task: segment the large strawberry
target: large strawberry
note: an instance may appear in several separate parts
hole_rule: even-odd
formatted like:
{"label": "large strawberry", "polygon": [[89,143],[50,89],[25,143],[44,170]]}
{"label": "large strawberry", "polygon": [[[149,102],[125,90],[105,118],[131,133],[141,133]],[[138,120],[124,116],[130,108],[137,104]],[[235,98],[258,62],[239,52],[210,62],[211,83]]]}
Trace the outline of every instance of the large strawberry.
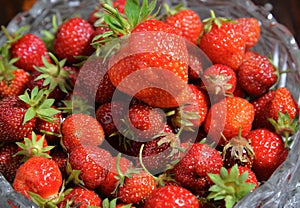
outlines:
{"label": "large strawberry", "polygon": [[100,186],[104,181],[111,166],[112,157],[109,152],[103,149],[96,146],[84,146],[78,145],[80,146],[75,147],[70,154],[69,159],[70,164],[73,170],[80,170],[79,178],[83,181],[85,187],[90,189],[94,189]]}
{"label": "large strawberry", "polygon": [[54,161],[48,158],[36,156],[31,158],[24,163],[20,167],[17,171],[13,184],[15,191],[19,192],[26,196],[30,198],[32,193],[40,195],[43,199],[48,199],[55,196],[59,193],[60,188],[62,184],[62,176],[58,166]]}
{"label": "large strawberry", "polygon": [[209,187],[212,185],[212,181],[208,178],[208,173],[218,173],[223,165],[222,158],[218,151],[209,146],[205,144],[195,143],[191,147],[183,158],[177,163],[172,171],[174,172],[175,176],[175,180],[182,186],[189,190],[193,193],[198,195],[203,196],[207,195]]}
{"label": "large strawberry", "polygon": [[92,25],[82,18],[78,17],[74,17],[69,19],[60,26],[56,34],[54,42],[54,50],[57,56],[62,59],[66,58],[67,62],[71,63],[78,62],[77,56],[87,56],[91,55],[94,50],[91,44],[94,32]]}
{"label": "large strawberry", "polygon": [[269,60],[268,58],[256,52],[248,51],[245,56],[245,58],[238,71],[238,82],[241,87],[249,94],[253,96],[260,96],[267,92],[277,81],[278,77],[277,70]]}
{"label": "large strawberry", "polygon": [[239,134],[240,127],[242,131],[241,135],[244,136],[250,131],[252,127],[252,123],[254,119],[254,109],[253,105],[244,98],[236,97],[226,97],[226,98],[215,104],[211,107],[208,113],[206,120],[204,124],[204,128],[209,137],[213,139],[217,143],[220,145],[224,145],[232,138]]}
{"label": "large strawberry", "polygon": [[200,40],[200,47],[213,63],[225,64],[232,68],[233,70],[237,70],[242,63],[245,55],[246,44],[245,36],[242,29],[241,25],[237,24],[236,23],[224,18],[219,18],[221,17],[216,18],[214,13],[212,11],[212,17],[207,19],[203,20],[204,24],[204,33]]}
{"label": "large strawberry", "polygon": [[93,117],[86,114],[70,114],[64,121],[61,126],[62,140],[62,142],[64,146],[67,150],[68,152],[72,152],[75,147],[79,146],[86,146],[90,145],[95,146],[101,145],[104,139],[104,134],[103,129],[100,123]]}
{"label": "large strawberry", "polygon": [[169,185],[170,186],[167,186],[161,187],[153,191],[149,197],[145,200],[145,203],[144,208],[157,208],[162,206],[162,204],[164,208],[187,207],[192,208],[198,208],[199,206],[199,202],[196,196],[186,189],[182,187]]}
{"label": "large strawberry", "polygon": [[28,136],[32,131],[35,125],[37,117],[38,118],[50,121],[56,120],[52,116],[60,112],[53,107],[54,99],[47,99],[48,92],[44,90],[37,91],[39,90],[35,87],[29,95],[27,91],[22,95],[18,97],[14,96],[10,96],[5,98],[0,101],[0,111],[2,112],[0,116],[0,136],[2,141],[22,141],[24,137]]}
{"label": "large strawberry", "polygon": [[244,33],[246,36],[246,49],[248,49],[254,46],[258,42],[260,37],[261,27],[259,22],[258,19],[257,19],[253,17],[242,17],[244,18],[239,18],[235,20],[242,26]]}
{"label": "large strawberry", "polygon": [[167,16],[167,17],[164,21],[168,24],[174,26],[178,31],[179,29],[179,34],[186,38],[189,41],[194,44],[198,45],[198,43],[203,27],[203,25],[199,16],[194,10],[185,8],[183,7],[171,9],[167,6],[164,5],[166,10]]}

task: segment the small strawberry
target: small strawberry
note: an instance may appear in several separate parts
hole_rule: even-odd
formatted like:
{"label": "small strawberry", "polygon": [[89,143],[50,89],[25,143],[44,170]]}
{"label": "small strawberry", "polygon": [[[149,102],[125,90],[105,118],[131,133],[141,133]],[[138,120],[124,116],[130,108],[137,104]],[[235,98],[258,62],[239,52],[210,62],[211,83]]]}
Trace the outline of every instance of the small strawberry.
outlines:
{"label": "small strawberry", "polygon": [[175,175],[174,177],[177,182],[182,186],[189,190],[193,193],[201,196],[205,196],[208,192],[209,187],[212,185],[212,181],[208,178],[208,173],[218,173],[223,165],[222,158],[218,151],[212,148],[205,144],[195,143],[191,147],[186,154],[174,167],[173,171]]}
{"label": "small strawberry", "polygon": [[239,18],[235,20],[242,26],[242,30],[243,30],[246,37],[246,49],[248,49],[252,47],[258,42],[260,37],[261,27],[259,22],[258,19],[251,17],[246,17],[242,18]]}
{"label": "small strawberry", "polygon": [[56,206],[59,208],[74,207],[81,208],[85,208],[93,206],[97,207],[101,207],[102,201],[100,197],[92,190],[91,190],[77,186],[78,187],[73,188],[68,194],[64,196],[64,199]]}
{"label": "small strawberry", "polygon": [[151,194],[145,201],[145,203],[144,208],[154,208],[163,206],[165,208],[183,207],[196,208],[201,207],[196,196],[186,189],[182,187],[169,185],[170,186],[166,186],[155,189]]}
{"label": "small strawberry", "polygon": [[92,25],[85,20],[79,17],[74,17],[69,19],[65,22],[59,27],[55,37],[54,44],[54,50],[57,56],[62,59],[67,59],[67,62],[72,63],[78,62],[78,58],[77,60],[76,57],[81,56],[88,56],[92,54],[94,50],[92,46],[90,45],[93,37],[94,31]]}
{"label": "small strawberry", "polygon": [[85,146],[79,145],[73,149],[73,150],[70,154],[69,158],[69,162],[73,170],[80,170],[79,178],[83,181],[85,187],[89,189],[93,189],[97,188],[104,182],[111,165],[112,158],[109,152],[103,149],[96,146]]}
{"label": "small strawberry", "polygon": [[238,73],[238,82],[241,87],[250,95],[255,96],[260,96],[267,92],[278,80],[277,70],[269,60],[268,58],[256,52],[248,51],[243,62],[239,68]]}
{"label": "small strawberry", "polygon": [[171,9],[166,5],[168,4],[164,4],[167,16],[165,20],[164,21],[178,30],[180,35],[181,35],[187,39],[187,40],[196,45],[198,45],[198,43],[203,27],[203,25],[199,16],[195,11],[183,7]]}
{"label": "small strawberry", "polygon": [[203,51],[210,59],[214,64],[223,64],[228,66],[234,70],[237,70],[242,63],[245,55],[245,46],[246,40],[241,25],[234,22],[228,19],[220,17],[216,18],[214,13],[212,10],[211,14],[211,18],[203,20],[204,24],[204,33],[200,40],[200,47]]}
{"label": "small strawberry", "polygon": [[45,140],[45,137],[41,135],[36,135],[33,130],[32,133],[28,138],[26,137],[25,137],[23,142],[16,142],[19,148],[17,153],[14,155],[21,155],[23,156],[22,161],[23,162],[27,161],[30,158],[34,156],[38,156],[47,158],[51,158],[50,154],[50,150],[54,148],[54,146],[48,146],[47,140]]}
{"label": "small strawberry", "polygon": [[246,137],[251,143],[251,145],[255,154],[255,158],[253,162],[253,166],[252,169],[256,175],[259,181],[266,181],[272,174],[276,170],[279,165],[284,162],[288,154],[288,148],[284,146],[284,142],[281,137],[277,134],[269,130],[265,129],[257,129],[251,131]]}
{"label": "small strawberry", "polygon": [[217,143],[222,146],[226,144],[230,139],[238,135],[240,127],[242,132],[241,135],[244,136],[248,134],[252,128],[252,123],[254,119],[254,108],[252,104],[244,98],[236,97],[226,97],[226,98],[215,104],[211,107],[208,113],[206,120],[204,124],[204,128],[209,138],[213,139]]}
{"label": "small strawberry", "polygon": [[8,182],[12,183],[15,177],[17,169],[19,168],[22,163],[21,161],[22,157],[23,156],[15,156],[15,155],[18,151],[18,147],[15,143],[11,142],[6,142],[8,143],[2,143],[0,147],[0,171],[6,179]]}
{"label": "small strawberry", "polygon": [[20,167],[17,171],[16,176],[13,183],[13,187],[16,191],[21,193],[29,198],[32,193],[40,195],[43,199],[48,199],[57,195],[62,184],[62,176],[58,166],[53,160],[43,157],[36,156],[32,157],[23,164]]}
{"label": "small strawberry", "polygon": [[37,91],[39,90],[35,87],[30,94],[27,91],[22,95],[18,97],[14,96],[10,96],[5,98],[0,101],[0,111],[2,112],[0,115],[0,136],[2,141],[22,141],[24,137],[28,136],[34,128],[37,118],[38,118],[50,121],[56,120],[52,116],[58,113],[59,111],[53,108],[54,99],[47,99],[48,92],[44,90]]}
{"label": "small strawberry", "polygon": [[236,86],[237,78],[235,71],[229,67],[225,65],[221,64],[215,64],[205,70],[202,76],[203,86],[208,92],[212,97],[212,98],[217,95],[224,95],[222,96],[228,95],[232,95],[235,90]]}
{"label": "small strawberry", "polygon": [[240,201],[244,197],[256,188],[258,187],[258,182],[254,173],[250,169],[243,167],[239,167],[236,165],[231,168],[232,169],[227,170],[222,166],[220,173],[216,174],[208,174],[210,178],[215,184],[210,188],[210,193],[207,198],[217,200],[215,201],[221,200],[225,200],[225,208],[232,208],[236,202]]}
{"label": "small strawberry", "polygon": [[71,114],[64,120],[61,126],[62,140],[62,142],[68,153],[74,151],[72,150],[78,146],[86,146],[90,145],[95,146],[101,145],[104,139],[104,132],[102,127],[100,123],[93,117],[86,114]]}

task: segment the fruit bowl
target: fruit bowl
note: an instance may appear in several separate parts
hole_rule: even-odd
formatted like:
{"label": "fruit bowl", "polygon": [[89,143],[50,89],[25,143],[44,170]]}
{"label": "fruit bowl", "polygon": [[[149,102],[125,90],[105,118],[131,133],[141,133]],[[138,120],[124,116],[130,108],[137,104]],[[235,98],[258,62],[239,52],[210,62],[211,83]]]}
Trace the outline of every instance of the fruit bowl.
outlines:
{"label": "fruit bowl", "polygon": [[[187,1],[165,0],[164,2],[174,6],[181,1],[188,7],[194,10],[203,18],[210,16],[210,10],[214,10],[216,15],[233,18],[246,17],[254,17],[258,19],[261,25],[261,37],[258,43],[254,46],[253,50],[271,58],[275,66],[281,71],[289,70],[292,72],[282,74],[277,87],[287,87],[291,92],[296,101],[300,104],[300,90],[299,86],[300,80],[300,52],[297,44],[293,36],[284,25],[278,23],[269,11],[262,7],[258,7],[248,0],[243,1],[237,0],[220,1],[214,0],[191,0]],[[299,131],[294,136],[294,142],[293,142],[287,159],[273,174],[266,182],[235,205],[235,207],[300,207],[300,194],[298,178],[300,167],[299,155],[300,143],[300,135]],[[20,27],[26,25],[30,25],[30,32],[40,35],[40,29],[48,30],[52,27],[51,20],[52,16],[56,15],[59,24],[66,18],[77,14],[87,19],[89,15],[93,10],[95,4],[99,2],[95,0],[39,0],[28,12],[18,14],[9,24],[7,28],[8,32],[14,32]],[[28,202],[24,197],[20,197],[9,185],[4,178],[0,176],[1,189],[0,194],[1,199],[7,199],[0,201],[0,207],[11,207],[6,203],[9,199],[22,207],[38,207]],[[0,37],[0,46],[5,41],[5,37],[1,32]]]}

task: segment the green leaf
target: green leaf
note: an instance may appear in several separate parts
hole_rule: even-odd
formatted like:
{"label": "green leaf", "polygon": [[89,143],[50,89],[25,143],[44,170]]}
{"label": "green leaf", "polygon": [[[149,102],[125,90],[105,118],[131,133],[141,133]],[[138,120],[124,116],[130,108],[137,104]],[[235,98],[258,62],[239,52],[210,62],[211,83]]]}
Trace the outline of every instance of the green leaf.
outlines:
{"label": "green leaf", "polygon": [[234,198],[234,197],[228,195],[228,196],[225,197],[225,207],[228,208],[232,208],[236,202]]}
{"label": "green leaf", "polygon": [[39,109],[44,109],[49,108],[54,104],[55,100],[56,99],[51,99],[53,98],[49,99],[46,99],[39,107]]}
{"label": "green leaf", "polygon": [[[139,0],[127,0],[125,4],[124,10],[127,18],[128,18],[128,21],[131,26],[132,27],[136,26],[138,22],[140,14],[140,5]],[[144,1],[148,1],[147,0],[143,0],[143,5],[144,3]]]}
{"label": "green leaf", "polygon": [[24,94],[19,96],[19,99],[26,103],[26,104],[30,104],[31,99],[30,98],[27,89]]}
{"label": "green leaf", "polygon": [[60,112],[59,110],[52,108],[47,108],[45,109],[38,109],[36,113],[39,115],[37,116],[47,117],[51,117],[55,115]]}
{"label": "green leaf", "polygon": [[35,112],[34,108],[30,107],[31,108],[28,108],[24,116],[23,125],[27,122],[34,118],[36,115],[36,110]]}

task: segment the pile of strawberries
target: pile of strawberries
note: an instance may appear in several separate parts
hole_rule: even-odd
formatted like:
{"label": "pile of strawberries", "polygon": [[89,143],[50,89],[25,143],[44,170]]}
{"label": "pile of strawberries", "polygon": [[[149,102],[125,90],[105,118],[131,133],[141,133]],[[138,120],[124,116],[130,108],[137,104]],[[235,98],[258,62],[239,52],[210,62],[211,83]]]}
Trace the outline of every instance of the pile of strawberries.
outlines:
{"label": "pile of strawberries", "polygon": [[[173,8],[163,5],[163,13],[157,10],[156,1],[118,0],[98,4],[87,19],[71,17],[58,26],[53,16],[53,30],[43,32],[41,37],[29,32],[25,27],[10,35],[4,27],[1,28],[7,39],[0,49],[0,171],[16,190],[41,207],[123,207],[165,208],[182,207],[233,207],[235,203],[264,183],[286,159],[292,139],[298,128],[298,106],[287,87],[276,88],[280,73],[269,58],[251,49],[259,42],[261,29],[258,19],[248,17],[236,19],[217,17],[211,10],[211,17],[203,19],[193,10],[179,5]],[[16,207],[12,201],[10,207]]]}

